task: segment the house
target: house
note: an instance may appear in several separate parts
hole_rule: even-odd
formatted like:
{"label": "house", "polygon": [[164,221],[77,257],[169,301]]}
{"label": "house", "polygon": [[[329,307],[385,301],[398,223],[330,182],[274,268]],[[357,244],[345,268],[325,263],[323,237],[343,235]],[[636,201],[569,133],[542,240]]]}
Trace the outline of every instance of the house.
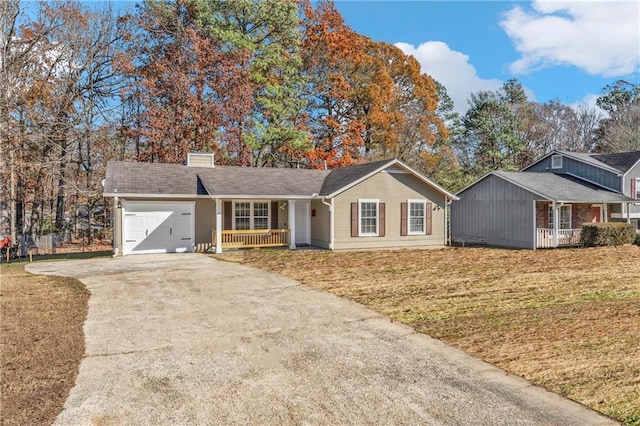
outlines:
{"label": "house", "polygon": [[518,172],[494,171],[482,177],[456,194],[460,199],[453,202],[451,209],[451,235],[454,242],[483,244],[508,247],[532,249],[574,245],[579,244],[581,225],[587,222],[621,221],[634,223],[636,229],[640,229],[640,151],[616,154],[587,154],[562,151],[554,151]]}
{"label": "house", "polygon": [[447,243],[447,206],[455,196],[398,160],[385,160],[329,170],[239,167],[215,165],[212,154],[190,153],[186,165],[126,162],[108,162],[103,195],[114,199],[114,254],[124,254],[214,250],[218,253],[227,248],[287,246],[292,249],[304,244],[332,250],[440,246]]}

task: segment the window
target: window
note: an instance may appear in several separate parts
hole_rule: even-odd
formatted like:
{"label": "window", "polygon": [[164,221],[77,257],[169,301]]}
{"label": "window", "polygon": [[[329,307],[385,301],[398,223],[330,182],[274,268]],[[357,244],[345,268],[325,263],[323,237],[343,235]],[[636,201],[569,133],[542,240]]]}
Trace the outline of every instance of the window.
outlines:
{"label": "window", "polygon": [[269,202],[259,202],[243,201],[234,203],[234,230],[269,229]]}
{"label": "window", "polygon": [[560,155],[552,155],[552,169],[558,169],[562,168],[562,156]]}
{"label": "window", "polygon": [[[564,205],[560,207],[560,218],[559,229],[571,229],[572,222],[571,217],[572,210],[571,209],[571,205]],[[554,226],[554,221],[553,206],[549,205],[549,227],[551,230]]]}
{"label": "window", "polygon": [[253,208],[253,217],[254,225],[253,229],[269,229],[269,202],[255,202]]}
{"label": "window", "polygon": [[363,236],[378,236],[378,200],[359,200],[359,230],[358,235]]}
{"label": "window", "polygon": [[250,202],[235,202],[235,225],[234,229],[239,230],[246,230],[251,229],[251,209]]}
{"label": "window", "polygon": [[640,200],[640,178],[636,178],[635,180],[632,180],[632,191],[633,189],[632,197],[636,200]]}
{"label": "window", "polygon": [[426,230],[426,212],[425,206],[426,202],[423,200],[408,200],[408,214],[409,224],[408,235],[421,235],[425,234]]}

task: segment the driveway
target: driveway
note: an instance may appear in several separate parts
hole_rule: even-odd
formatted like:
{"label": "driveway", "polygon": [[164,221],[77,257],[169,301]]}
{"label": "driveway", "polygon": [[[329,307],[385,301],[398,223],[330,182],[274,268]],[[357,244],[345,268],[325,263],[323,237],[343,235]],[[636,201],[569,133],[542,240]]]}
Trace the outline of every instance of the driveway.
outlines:
{"label": "driveway", "polygon": [[29,264],[29,272],[77,277],[92,291],[85,325],[86,349],[77,380],[55,424],[139,424],[346,424],[511,425],[518,424],[575,425],[616,424],[578,404],[534,386],[528,382],[375,313],[359,305],[274,274],[197,254],[169,254]]}

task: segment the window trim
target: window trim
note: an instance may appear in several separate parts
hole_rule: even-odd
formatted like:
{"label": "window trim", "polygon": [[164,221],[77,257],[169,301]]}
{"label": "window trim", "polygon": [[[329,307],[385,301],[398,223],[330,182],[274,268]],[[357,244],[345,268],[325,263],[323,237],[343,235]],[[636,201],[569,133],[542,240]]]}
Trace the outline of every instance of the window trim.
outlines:
{"label": "window trim", "polygon": [[[407,235],[426,235],[427,227],[427,215],[426,206],[427,202],[426,199],[407,199]],[[412,217],[411,212],[411,204],[422,204],[423,208],[422,227],[422,231],[411,231],[411,221]]]}
{"label": "window trim", "polygon": [[[232,200],[232,230],[237,230],[236,225],[236,203],[249,203],[250,213],[249,219],[250,227],[248,230],[266,231],[270,229],[271,223],[271,209],[270,200],[252,200],[239,199],[235,200]],[[267,203],[267,223],[268,227],[264,229],[255,229],[254,217],[254,203]]]}
{"label": "window trim", "polygon": [[[557,206],[559,209],[559,225],[558,230],[572,229],[572,204],[564,204],[566,205]],[[569,228],[562,228],[562,208],[568,208],[569,212]],[[553,205],[549,203],[548,215],[548,219],[549,229],[553,229],[553,220],[554,216],[553,211]]]}
{"label": "window trim", "polygon": [[[358,199],[358,237],[375,237],[379,236],[380,214],[380,204],[379,199]],[[364,233],[362,230],[362,222],[365,218],[362,213],[362,207],[363,203],[375,203],[375,210],[376,228],[375,233]]]}
{"label": "window trim", "polygon": [[640,178],[635,178],[635,194],[632,194],[632,197],[635,201],[636,199],[636,206],[640,200]]}
{"label": "window trim", "polygon": [[[563,165],[563,156],[558,154],[554,154],[551,158],[551,168],[554,169],[562,169]],[[559,159],[559,165],[555,163],[557,162],[553,161],[556,160]]]}

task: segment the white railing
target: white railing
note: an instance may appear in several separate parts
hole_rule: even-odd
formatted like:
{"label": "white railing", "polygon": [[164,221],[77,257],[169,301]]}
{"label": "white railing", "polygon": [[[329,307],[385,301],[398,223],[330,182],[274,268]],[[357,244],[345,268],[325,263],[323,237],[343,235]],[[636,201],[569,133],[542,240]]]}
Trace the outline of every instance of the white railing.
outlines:
{"label": "white railing", "polygon": [[[581,229],[558,229],[558,247],[567,246],[577,246],[580,242]],[[554,230],[547,228],[537,228],[537,248],[550,248],[554,247]]]}

